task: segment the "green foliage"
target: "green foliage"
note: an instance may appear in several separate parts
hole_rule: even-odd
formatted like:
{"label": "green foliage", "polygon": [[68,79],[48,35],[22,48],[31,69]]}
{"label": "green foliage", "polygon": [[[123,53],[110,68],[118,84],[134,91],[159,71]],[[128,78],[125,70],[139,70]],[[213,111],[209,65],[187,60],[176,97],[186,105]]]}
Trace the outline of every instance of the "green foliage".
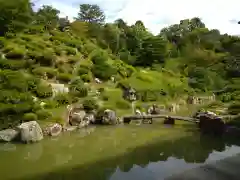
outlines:
{"label": "green foliage", "polygon": [[80,66],[78,69],[78,75],[81,75],[88,74],[89,70],[88,68]]}
{"label": "green foliage", "polygon": [[52,100],[44,100],[45,106],[44,104],[44,108],[49,109],[53,109],[58,107],[58,103],[56,101]]}
{"label": "green foliage", "polygon": [[61,81],[59,82],[68,83],[70,80],[71,82],[72,76],[72,75],[67,73],[59,73],[57,76],[57,80]]}
{"label": "green foliage", "polygon": [[[215,91],[221,104],[227,103],[232,104],[229,108],[229,112],[234,114],[239,111],[236,105],[240,100],[240,65],[240,38],[226,34],[222,35],[217,29],[209,30],[199,18],[185,19],[176,24],[171,25],[162,29],[159,35],[154,35],[148,31],[143,22],[139,21],[130,26],[120,18],[113,23],[104,24],[105,16],[99,5],[81,4],[78,16],[74,22],[70,23],[67,18],[59,18],[60,11],[51,6],[46,5],[34,12],[29,0],[7,1],[0,0],[1,5],[0,10],[0,56],[0,120],[15,124],[26,114],[34,112],[41,108],[38,102],[33,102],[32,95],[43,99],[46,104],[45,108],[51,109],[67,103],[77,102],[82,98],[88,96],[88,87],[84,86],[84,82],[88,82],[94,89],[105,88],[100,94],[104,106],[123,110],[124,112],[129,109],[129,104],[122,99],[122,90],[131,87],[136,89],[140,101],[165,101],[190,94]],[[39,79],[44,79],[50,82],[60,81],[65,84],[69,83],[70,95],[62,94],[58,95],[52,100],[46,99],[53,96],[52,88]],[[100,84],[92,84],[92,79],[96,77],[104,81]],[[92,109],[95,103],[90,100],[86,102],[87,109]],[[112,77],[116,78],[114,83],[108,80]]]}
{"label": "green foliage", "polygon": [[39,76],[44,76],[46,74],[49,79],[50,77],[50,79],[56,76],[58,72],[57,71],[57,70],[52,68],[46,67],[38,67],[34,69],[33,68],[32,73]]}
{"label": "green foliage", "polygon": [[80,76],[83,81],[86,82],[91,82],[92,80],[92,78],[90,74],[84,74]]}
{"label": "green foliage", "polygon": [[83,102],[83,106],[86,111],[90,111],[95,109],[99,109],[98,108],[97,102],[93,99],[87,98],[89,99],[85,99]]}
{"label": "green foliage", "polygon": [[72,103],[71,102],[71,100],[70,96],[66,93],[58,93],[54,98],[54,102],[55,100],[58,104],[59,105],[64,105]]}
{"label": "green foliage", "polygon": [[36,97],[42,98],[45,98],[52,97],[53,93],[52,88],[51,86],[43,83],[40,84],[39,83],[35,90],[34,93],[35,91]]}
{"label": "green foliage", "polygon": [[25,55],[25,50],[23,49],[15,48],[13,49],[12,49],[6,53],[5,57],[9,59],[23,59]]}
{"label": "green foliage", "polygon": [[129,103],[129,102],[126,101],[122,99],[121,99],[116,102],[116,106],[118,109],[122,109],[125,110],[131,108],[131,107]]}
{"label": "green foliage", "polygon": [[87,4],[81,4],[80,6],[80,10],[78,14],[77,20],[89,22],[94,23],[100,23],[104,22],[105,18],[104,12],[101,10],[99,6],[94,4],[95,5]]}
{"label": "green foliage", "polygon": [[49,51],[45,51],[47,52],[43,52],[43,54],[39,54],[41,55],[35,57],[37,62],[41,64],[39,65],[46,66],[50,66],[54,65],[56,58],[56,57],[53,52]]}
{"label": "green foliage", "polygon": [[21,0],[17,1],[13,0],[4,1],[6,0],[1,0],[0,3],[1,4],[0,9],[0,25],[1,23],[0,32],[0,36],[1,36],[10,31],[11,32],[15,32],[20,31],[26,28],[27,26],[31,21],[31,16],[33,12],[32,10],[31,3],[29,0]]}
{"label": "green foliage", "polygon": [[75,95],[73,96],[82,97],[86,97],[88,95],[88,91],[87,87],[85,87],[82,81],[83,80],[78,79],[76,80],[72,82],[71,82],[70,86],[70,90],[71,94]]}
{"label": "green foliage", "polygon": [[26,65],[26,61],[24,60],[17,60],[1,59],[0,57],[0,68],[3,69],[8,69],[15,70],[24,69]]}
{"label": "green foliage", "polygon": [[36,110],[36,114],[39,120],[44,120],[52,117],[54,115],[52,113],[47,110],[41,109],[37,111]]}
{"label": "green foliage", "polygon": [[228,107],[228,110],[229,114],[236,115],[240,113],[240,103],[238,102],[236,102],[232,104]]}
{"label": "green foliage", "polygon": [[23,116],[23,121],[36,121],[38,117],[35,113],[25,113]]}

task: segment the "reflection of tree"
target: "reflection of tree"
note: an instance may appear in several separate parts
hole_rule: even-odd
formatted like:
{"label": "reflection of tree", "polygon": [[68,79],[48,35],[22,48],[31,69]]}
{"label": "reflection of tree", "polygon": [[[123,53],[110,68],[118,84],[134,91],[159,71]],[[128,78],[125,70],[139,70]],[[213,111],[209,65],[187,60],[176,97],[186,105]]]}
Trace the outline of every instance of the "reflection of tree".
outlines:
{"label": "reflection of tree", "polygon": [[[103,180],[109,179],[109,178],[115,171],[118,166],[122,172],[126,172],[130,171],[133,165],[138,165],[144,167],[151,162],[166,161],[168,157],[173,157],[177,158],[182,159],[189,163],[203,163],[208,157],[210,153],[214,150],[221,151],[225,151],[225,143],[227,140],[229,144],[234,142],[232,140],[224,139],[213,138],[206,136],[201,136],[200,138],[198,134],[189,137],[182,138],[174,141],[165,141],[157,142],[133,149],[129,149],[129,153],[116,157],[104,160],[90,164],[86,164],[69,169],[60,169],[57,171],[47,174],[39,175],[35,178],[34,176],[28,179],[53,179],[56,180],[61,179],[74,180],[80,178],[86,180],[90,180],[94,179]],[[24,178],[25,179],[27,180],[28,178]]]}

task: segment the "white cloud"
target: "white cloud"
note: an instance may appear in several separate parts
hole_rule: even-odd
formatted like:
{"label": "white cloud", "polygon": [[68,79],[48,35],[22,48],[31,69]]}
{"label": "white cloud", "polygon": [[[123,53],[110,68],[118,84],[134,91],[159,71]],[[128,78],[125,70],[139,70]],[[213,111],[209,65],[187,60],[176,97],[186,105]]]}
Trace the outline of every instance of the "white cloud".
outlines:
{"label": "white cloud", "polygon": [[203,0],[199,1],[195,0],[150,0],[86,0],[52,0],[51,3],[46,3],[50,1],[42,0],[36,4],[38,5],[43,4],[49,4],[60,10],[62,15],[66,16],[67,15],[71,18],[76,17],[78,10],[77,4],[84,3],[94,3],[98,4],[102,7],[105,12],[107,16],[107,21],[112,21],[118,18],[124,19],[127,23],[131,24],[138,20],[142,20],[147,28],[155,34],[159,33],[161,28],[165,27],[172,24],[177,23],[182,19],[196,17],[200,17],[207,27],[213,29],[219,29],[221,33],[240,34],[240,25],[232,23],[232,19],[240,20],[240,12],[239,14],[240,1],[236,0]]}

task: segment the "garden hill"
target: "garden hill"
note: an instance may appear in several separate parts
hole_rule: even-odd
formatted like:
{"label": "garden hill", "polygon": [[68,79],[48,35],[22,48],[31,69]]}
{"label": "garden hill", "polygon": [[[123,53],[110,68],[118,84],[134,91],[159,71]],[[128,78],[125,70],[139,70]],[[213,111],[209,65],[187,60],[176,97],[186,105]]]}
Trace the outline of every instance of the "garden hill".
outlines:
{"label": "garden hill", "polygon": [[[199,18],[186,19],[183,23],[175,24],[165,28],[156,37],[148,31],[140,20],[131,26],[127,25],[123,20],[119,19],[112,23],[104,23],[104,13],[98,5],[80,4],[79,15],[74,22],[70,23],[67,18],[58,18],[59,11],[52,6],[44,6],[36,12],[33,11],[29,1],[25,0],[17,2],[11,0],[7,1],[1,1],[0,16],[6,18],[0,21],[3,25],[1,30],[0,45],[1,56],[0,61],[0,120],[3,128],[21,121],[38,120],[42,122],[56,121],[64,122],[62,114],[67,104],[76,103],[83,103],[85,107],[98,108],[110,108],[116,110],[120,115],[130,113],[131,106],[129,102],[122,98],[122,86],[134,88],[138,92],[160,92],[155,95],[150,95],[139,100],[136,105],[157,103],[166,105],[185,98],[189,95],[211,93],[215,91],[223,90],[217,96],[218,104],[228,107],[230,103],[234,113],[239,112],[239,99],[240,95],[239,76],[240,38],[226,34],[221,35],[218,30],[209,30]],[[69,89],[69,93],[60,93],[53,97],[53,92],[50,83],[58,83],[63,84]],[[96,83],[94,78],[99,78],[103,83]],[[45,109],[41,108],[40,103],[45,102]],[[85,16],[85,9],[88,9],[89,16]],[[96,90],[102,93],[97,96]],[[34,101],[33,97],[37,97],[38,101]],[[110,81],[113,76],[115,81]],[[96,11],[100,13],[90,14]],[[20,6],[25,8],[19,10]]]}

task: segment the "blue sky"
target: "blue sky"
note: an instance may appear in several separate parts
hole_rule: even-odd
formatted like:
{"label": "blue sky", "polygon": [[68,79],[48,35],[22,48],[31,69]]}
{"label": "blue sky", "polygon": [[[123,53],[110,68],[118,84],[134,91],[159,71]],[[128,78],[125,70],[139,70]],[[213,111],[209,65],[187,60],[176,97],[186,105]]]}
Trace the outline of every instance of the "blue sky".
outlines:
{"label": "blue sky", "polygon": [[107,22],[111,22],[118,18],[122,18],[124,20],[129,24],[133,24],[136,20],[142,20],[147,28],[153,33],[155,34],[159,33],[162,28],[172,24],[178,23],[181,19],[196,17],[200,17],[207,27],[211,29],[219,29],[221,33],[226,33],[234,35],[240,35],[240,25],[237,25],[237,20],[240,20],[240,13],[239,9],[240,5],[240,0],[34,0],[37,8],[44,4],[47,5],[51,5],[61,11],[60,16],[67,16],[71,19],[76,16],[79,9],[79,4],[86,3],[93,4],[97,4],[103,9],[105,13],[107,18]]}

